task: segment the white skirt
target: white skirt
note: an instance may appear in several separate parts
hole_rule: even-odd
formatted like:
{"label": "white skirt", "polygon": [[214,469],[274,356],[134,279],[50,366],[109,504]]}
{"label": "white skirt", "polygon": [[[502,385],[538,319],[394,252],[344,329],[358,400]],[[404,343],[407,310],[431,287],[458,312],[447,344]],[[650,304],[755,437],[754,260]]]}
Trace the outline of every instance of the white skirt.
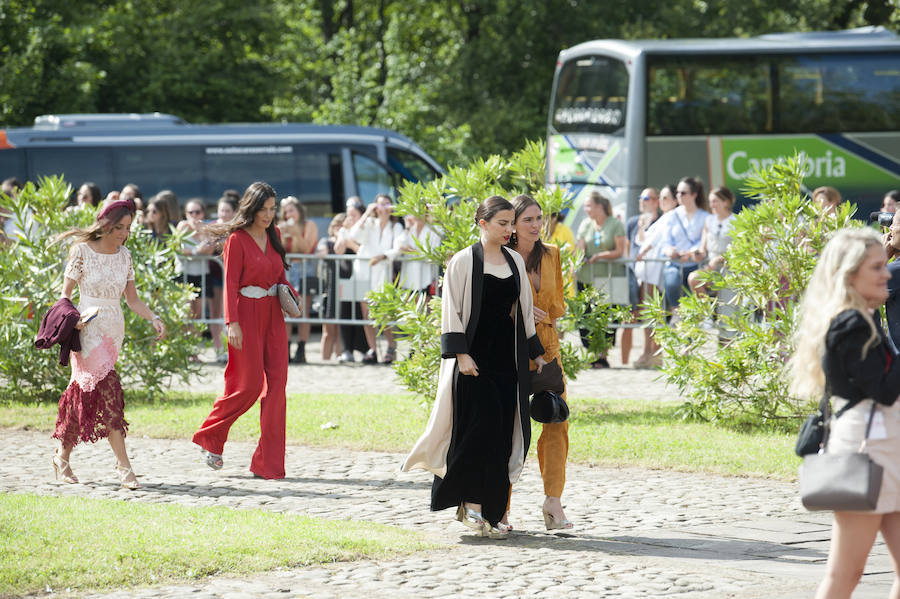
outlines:
{"label": "white skirt", "polygon": [[[831,417],[831,430],[827,445],[827,451],[833,453],[853,453],[862,449],[874,461],[884,468],[881,490],[876,508],[872,513],[890,513],[900,511],[900,400],[890,406],[878,405],[875,409],[869,439],[864,438],[873,400],[863,400],[836,419]],[[832,406],[835,413],[845,405],[847,401],[834,396]]]}

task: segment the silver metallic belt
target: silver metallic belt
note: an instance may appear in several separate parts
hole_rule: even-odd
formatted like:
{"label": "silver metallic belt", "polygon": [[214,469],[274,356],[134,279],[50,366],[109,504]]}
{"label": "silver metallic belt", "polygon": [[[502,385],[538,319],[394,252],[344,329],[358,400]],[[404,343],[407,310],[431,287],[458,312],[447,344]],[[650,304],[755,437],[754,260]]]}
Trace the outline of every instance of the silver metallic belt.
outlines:
{"label": "silver metallic belt", "polygon": [[260,299],[267,296],[275,296],[277,293],[277,284],[273,284],[270,288],[266,289],[258,286],[248,286],[244,287],[239,290],[240,294],[246,297],[254,299]]}

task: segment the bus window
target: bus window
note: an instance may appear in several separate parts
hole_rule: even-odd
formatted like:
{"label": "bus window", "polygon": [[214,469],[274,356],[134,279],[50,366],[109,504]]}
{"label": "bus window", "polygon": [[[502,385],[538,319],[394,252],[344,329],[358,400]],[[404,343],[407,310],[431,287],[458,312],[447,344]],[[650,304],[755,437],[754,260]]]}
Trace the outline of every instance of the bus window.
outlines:
{"label": "bus window", "polygon": [[[14,176],[22,180],[28,179],[25,168],[25,155],[24,151],[13,149],[0,149],[0,177],[5,178]],[[2,131],[0,131],[0,136],[2,136]]]}
{"label": "bus window", "polygon": [[26,150],[29,167],[28,179],[35,181],[40,177],[54,175],[63,175],[66,181],[77,188],[83,181],[92,181],[96,183],[104,194],[109,191],[117,188],[113,179],[110,154],[110,150],[106,148],[85,147],[73,152],[70,148],[61,147],[57,148],[33,148]]}
{"label": "bus window", "polygon": [[900,67],[896,55],[882,54],[826,54],[814,56],[781,57],[777,59],[777,73],[779,84],[780,129],[784,132],[806,132],[887,131],[900,129]]}
{"label": "bus window", "polygon": [[179,198],[186,199],[192,197],[202,196],[204,191],[202,182],[196,175],[203,172],[202,148],[195,146],[166,147],[154,146],[125,147],[113,153],[114,167],[118,188],[132,182],[146,190],[172,190]]}
{"label": "bus window", "polygon": [[560,133],[571,132],[614,133],[621,132],[625,125],[626,107],[629,78],[628,71],[622,62],[611,58],[596,56],[575,60],[564,65],[559,76],[552,118],[553,128]]}
{"label": "bus window", "polygon": [[648,60],[648,83],[647,128],[648,135],[756,134],[770,132],[773,124],[770,99],[770,86],[768,65],[754,57],[742,57],[650,56]]}
{"label": "bus window", "polygon": [[354,176],[357,184],[357,193],[366,205],[372,202],[377,194],[386,194],[392,197],[396,196],[394,188],[392,177],[384,167],[373,159],[365,155],[353,152],[352,156]]}
{"label": "bus window", "polygon": [[222,146],[205,148],[206,197],[218,198],[224,190],[230,188],[243,190],[256,181],[263,181],[269,183],[280,197],[301,194],[295,183],[293,146]]}
{"label": "bus window", "polygon": [[391,169],[399,174],[405,179],[414,182],[419,182],[426,183],[434,179],[436,175],[435,171],[421,158],[410,152],[395,148],[388,147],[388,163]]}

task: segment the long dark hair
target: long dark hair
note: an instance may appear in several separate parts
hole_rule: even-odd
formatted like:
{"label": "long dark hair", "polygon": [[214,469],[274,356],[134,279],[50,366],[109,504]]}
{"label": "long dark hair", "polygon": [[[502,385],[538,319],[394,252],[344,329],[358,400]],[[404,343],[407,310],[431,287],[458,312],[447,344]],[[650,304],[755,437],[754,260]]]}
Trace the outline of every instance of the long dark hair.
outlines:
{"label": "long dark hair", "polygon": [[151,205],[161,216],[162,223],[158,224],[146,218],[144,222],[145,227],[149,228],[157,238],[167,236],[170,232],[170,225],[172,221],[170,209],[170,203],[166,197],[161,194],[157,194],[150,201],[147,206],[148,210]]}
{"label": "long dark hair", "polygon": [[90,204],[93,206],[99,206],[102,200],[102,196],[101,191],[99,187],[96,183],[90,181],[86,181],[81,185],[76,193],[76,199],[78,192],[82,187],[86,187],[90,194]]}
{"label": "long dark hair", "polygon": [[[389,201],[392,205],[394,204],[393,199],[389,195],[382,193],[377,193],[373,201],[377,203],[379,199],[383,197]],[[398,216],[392,212],[389,218],[389,222],[393,224],[401,222]]]}
{"label": "long dark hair", "polygon": [[[276,193],[270,185],[264,182],[253,182],[245,191],[238,205],[237,212],[231,221],[227,223],[208,225],[205,230],[211,238],[221,242],[238,229],[245,229],[253,224],[256,215],[263,207],[266,201],[270,198],[277,200]],[[276,220],[274,218],[266,230],[269,241],[274,249],[280,256],[285,268],[288,268],[285,249],[279,237],[276,226]]]}
{"label": "long dark hair", "polygon": [[287,196],[280,201],[278,212],[279,219],[283,222],[287,220],[284,215],[284,210],[287,205],[293,205],[297,210],[299,218],[297,225],[302,231],[305,226],[307,219],[307,211],[305,206],[294,196]]}
{"label": "long dark hair", "polygon": [[702,180],[698,177],[691,177],[687,176],[682,178],[679,182],[679,184],[685,184],[690,188],[692,193],[696,194],[696,198],[695,202],[697,207],[705,211],[709,211],[708,200],[704,192],[704,186]]}
{"label": "long dark hair", "polygon": [[500,211],[507,210],[514,210],[513,205],[507,200],[501,196],[495,195],[487,198],[480,203],[475,214],[474,219],[476,226],[482,219],[488,222]]}
{"label": "long dark hair", "polygon": [[606,217],[608,218],[613,216],[612,211],[610,200],[597,191],[592,191],[589,197],[595,206],[599,206],[603,208]]}
{"label": "long dark hair", "polygon": [[[535,242],[534,246],[526,262],[526,270],[537,273],[540,268],[542,258],[549,250],[539,237]],[[522,194],[513,199],[512,204],[515,214],[514,222],[517,222],[520,216],[531,206],[537,206],[540,211],[540,204],[530,196]],[[518,249],[518,237],[517,233],[513,233],[507,246],[514,250]]]}
{"label": "long dark hair", "polygon": [[716,196],[721,200],[729,204],[729,209],[733,209],[735,198],[733,193],[729,188],[722,186],[713,188],[709,193]]}

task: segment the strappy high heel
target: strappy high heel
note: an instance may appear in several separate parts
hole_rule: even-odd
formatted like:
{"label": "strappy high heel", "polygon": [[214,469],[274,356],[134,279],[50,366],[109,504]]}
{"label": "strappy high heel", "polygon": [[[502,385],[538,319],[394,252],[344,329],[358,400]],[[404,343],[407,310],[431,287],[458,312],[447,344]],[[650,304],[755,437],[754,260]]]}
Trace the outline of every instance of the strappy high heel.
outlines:
{"label": "strappy high heel", "polygon": [[456,516],[457,520],[461,522],[466,526],[481,533],[486,523],[481,513],[465,506],[465,504],[460,504],[457,510]]}
{"label": "strappy high heel", "polygon": [[[52,458],[52,465],[54,470],[55,480],[61,480],[66,483],[71,484],[77,484],[79,481],[70,468],[69,462],[61,457],[57,451]],[[69,474],[65,474],[68,469]]]}
{"label": "strappy high heel", "polygon": [[493,539],[507,539],[509,536],[511,528],[507,525],[500,523],[495,527],[485,520],[481,533],[481,536]]}
{"label": "strappy high heel", "polygon": [[[117,463],[115,466],[115,470],[120,480],[121,487],[130,490],[136,490],[142,487],[139,482],[138,482],[132,468],[130,467],[123,467]],[[129,475],[134,475],[136,479],[130,480],[126,480]]]}

